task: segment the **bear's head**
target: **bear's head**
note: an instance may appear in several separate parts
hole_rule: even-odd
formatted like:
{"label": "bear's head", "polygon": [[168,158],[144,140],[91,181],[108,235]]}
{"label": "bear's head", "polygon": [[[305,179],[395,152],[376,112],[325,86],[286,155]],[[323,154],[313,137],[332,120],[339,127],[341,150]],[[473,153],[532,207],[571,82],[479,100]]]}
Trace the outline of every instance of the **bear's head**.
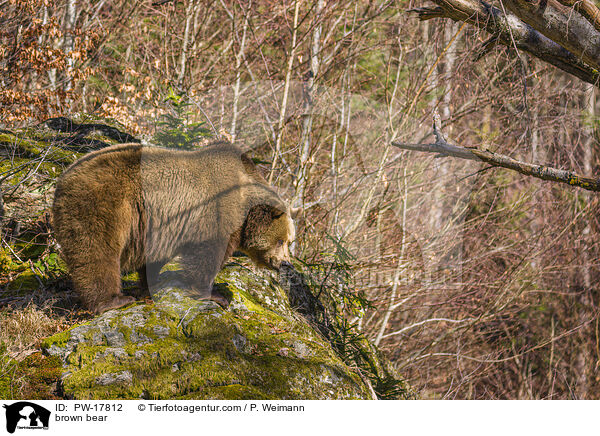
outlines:
{"label": "bear's head", "polygon": [[289,210],[283,211],[278,208],[268,205],[259,205],[251,208],[246,218],[242,231],[239,249],[250,257],[258,266],[278,270],[284,264],[290,262],[289,244],[295,239],[295,227]]}

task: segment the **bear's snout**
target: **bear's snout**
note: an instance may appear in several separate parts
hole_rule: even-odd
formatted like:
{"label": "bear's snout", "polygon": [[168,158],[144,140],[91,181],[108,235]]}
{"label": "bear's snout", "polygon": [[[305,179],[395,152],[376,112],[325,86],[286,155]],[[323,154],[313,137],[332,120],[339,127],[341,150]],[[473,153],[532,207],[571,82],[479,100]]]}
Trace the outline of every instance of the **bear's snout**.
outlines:
{"label": "bear's snout", "polygon": [[269,267],[275,270],[279,270],[281,266],[282,262],[282,261],[274,257],[269,257],[271,258],[267,258],[267,263]]}

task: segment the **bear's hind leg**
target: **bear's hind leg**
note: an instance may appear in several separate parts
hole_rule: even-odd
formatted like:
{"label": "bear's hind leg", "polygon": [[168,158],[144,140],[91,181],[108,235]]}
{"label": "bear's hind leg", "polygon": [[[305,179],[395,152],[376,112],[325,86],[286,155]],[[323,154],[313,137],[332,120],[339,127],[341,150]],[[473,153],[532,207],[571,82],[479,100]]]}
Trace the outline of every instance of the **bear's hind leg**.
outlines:
{"label": "bear's hind leg", "polygon": [[153,292],[152,291],[157,287],[160,271],[165,264],[162,262],[154,262],[152,263],[148,263],[138,269],[139,279],[139,284],[140,290],[139,295],[136,296],[139,298],[148,296],[152,296]]}
{"label": "bear's hind leg", "polygon": [[81,296],[86,307],[96,314],[112,309],[118,308],[134,302],[136,298],[123,295],[121,291],[121,282],[120,265],[118,259],[104,259],[74,269],[71,273],[76,289]]}

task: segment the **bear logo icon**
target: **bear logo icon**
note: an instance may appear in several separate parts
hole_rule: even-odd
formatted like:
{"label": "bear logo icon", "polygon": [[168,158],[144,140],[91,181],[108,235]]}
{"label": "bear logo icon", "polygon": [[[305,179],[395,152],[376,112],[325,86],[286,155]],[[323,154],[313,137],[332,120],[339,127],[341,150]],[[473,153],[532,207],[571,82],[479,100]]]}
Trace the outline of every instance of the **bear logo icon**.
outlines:
{"label": "bear logo icon", "polygon": [[6,428],[9,433],[14,433],[18,425],[25,428],[40,428],[47,429],[49,424],[50,411],[34,403],[22,401],[8,405],[4,405],[6,417]]}

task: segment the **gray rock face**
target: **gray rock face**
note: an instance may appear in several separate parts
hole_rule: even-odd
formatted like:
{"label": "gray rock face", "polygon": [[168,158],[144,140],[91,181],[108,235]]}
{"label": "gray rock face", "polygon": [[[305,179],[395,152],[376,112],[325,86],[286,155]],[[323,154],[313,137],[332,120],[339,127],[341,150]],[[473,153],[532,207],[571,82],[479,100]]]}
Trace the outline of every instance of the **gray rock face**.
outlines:
{"label": "gray rock face", "polygon": [[121,371],[117,373],[110,373],[104,374],[95,379],[98,385],[104,386],[111,385],[116,383],[123,384],[130,384],[133,378],[132,374],[128,371]]}

